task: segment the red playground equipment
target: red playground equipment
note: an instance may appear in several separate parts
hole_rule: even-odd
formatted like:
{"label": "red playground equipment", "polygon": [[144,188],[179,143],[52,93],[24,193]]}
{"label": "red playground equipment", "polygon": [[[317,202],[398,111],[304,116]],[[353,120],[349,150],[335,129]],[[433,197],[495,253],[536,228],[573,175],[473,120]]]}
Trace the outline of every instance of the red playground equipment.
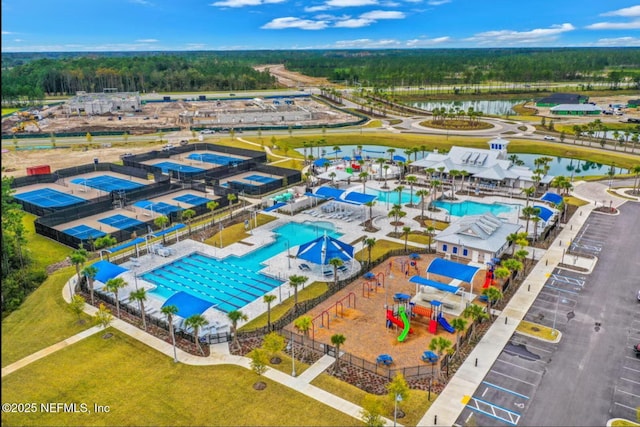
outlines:
{"label": "red playground equipment", "polygon": [[489,287],[490,286],[495,286],[496,282],[494,278],[494,271],[496,266],[499,261],[499,259],[493,258],[492,261],[487,263],[487,269],[485,279],[485,281],[483,285],[483,289],[485,289]]}
{"label": "red playground equipment", "polygon": [[[387,309],[386,320],[387,318],[387,327],[390,328],[392,324],[397,326],[402,329],[404,328],[404,322],[398,317],[394,316],[394,311],[391,309]],[[413,328],[409,328],[409,333],[413,333]]]}

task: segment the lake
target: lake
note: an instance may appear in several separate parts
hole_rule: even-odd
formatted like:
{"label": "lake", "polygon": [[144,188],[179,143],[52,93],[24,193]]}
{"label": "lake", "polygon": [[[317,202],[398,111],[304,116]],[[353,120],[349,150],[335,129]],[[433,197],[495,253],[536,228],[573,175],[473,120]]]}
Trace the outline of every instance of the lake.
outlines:
{"label": "lake", "polygon": [[486,115],[500,115],[502,116],[508,113],[512,115],[516,114],[512,107],[530,100],[526,99],[518,99],[516,100],[495,100],[457,101],[444,101],[422,102],[416,102],[406,103],[409,105],[426,110],[431,111],[436,108],[445,108],[448,110],[453,109],[457,107],[464,111],[468,111],[469,107],[473,107],[475,111],[480,111]]}

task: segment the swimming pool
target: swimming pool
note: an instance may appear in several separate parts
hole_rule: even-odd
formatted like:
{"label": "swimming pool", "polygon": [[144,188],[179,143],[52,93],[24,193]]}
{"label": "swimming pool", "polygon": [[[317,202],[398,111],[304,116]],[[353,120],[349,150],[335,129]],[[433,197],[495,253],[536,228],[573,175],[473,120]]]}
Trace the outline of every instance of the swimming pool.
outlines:
{"label": "swimming pool", "polygon": [[489,212],[497,216],[498,214],[505,213],[512,213],[517,209],[517,205],[512,205],[497,203],[489,204],[472,201],[452,202],[438,200],[434,202],[435,206],[446,210],[453,216],[477,215]]}
{"label": "swimming pool", "polygon": [[[398,204],[399,198],[398,192],[392,191],[385,191],[366,188],[364,193],[378,196],[377,197],[378,203],[383,203]],[[414,191],[412,200],[410,191],[403,190],[400,194],[400,204],[407,204],[409,203],[416,204],[420,202],[420,197],[416,196]]]}
{"label": "swimming pool", "polygon": [[288,249],[308,242],[326,233],[333,237],[338,237],[342,234],[336,232],[332,222],[318,222],[289,223],[274,229],[275,241],[241,257],[228,256],[223,259],[216,259],[197,252],[143,274],[141,278],[157,286],[150,293],[164,300],[181,291],[210,302],[219,310],[226,313],[239,309],[261,297],[284,282],[258,272],[264,268],[264,261]]}

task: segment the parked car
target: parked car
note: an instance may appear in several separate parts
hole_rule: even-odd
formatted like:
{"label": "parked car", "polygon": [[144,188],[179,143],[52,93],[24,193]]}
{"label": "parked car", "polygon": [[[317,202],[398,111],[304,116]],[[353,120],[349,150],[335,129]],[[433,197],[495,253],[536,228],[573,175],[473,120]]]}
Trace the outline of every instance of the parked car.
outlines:
{"label": "parked car", "polygon": [[554,137],[550,136],[544,136],[544,140],[554,141],[555,139]]}
{"label": "parked car", "polygon": [[204,135],[207,134],[214,134],[215,132],[215,130],[209,129],[205,129],[200,132],[200,133]]}
{"label": "parked car", "polygon": [[637,294],[637,298],[640,303],[640,289],[639,289]]}
{"label": "parked car", "polygon": [[640,357],[640,343],[637,344],[633,346],[633,350],[636,356],[636,357]]}

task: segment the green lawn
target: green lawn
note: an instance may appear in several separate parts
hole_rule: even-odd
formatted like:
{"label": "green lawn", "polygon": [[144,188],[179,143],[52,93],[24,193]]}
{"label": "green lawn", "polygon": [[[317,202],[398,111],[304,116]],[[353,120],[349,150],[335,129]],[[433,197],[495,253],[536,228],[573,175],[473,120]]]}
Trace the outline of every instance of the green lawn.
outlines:
{"label": "green lawn", "polygon": [[[95,404],[109,406],[109,413],[2,413],[2,425],[58,425],[71,426],[94,425],[156,425],[160,426],[193,425],[253,425],[276,426],[320,425],[335,426],[363,425],[360,421],[348,416],[293,390],[239,367],[231,365],[215,366],[190,366],[173,363],[172,359],[151,350],[145,345],[111,328],[114,337],[106,340],[99,333],[21,369],[3,378],[2,385],[3,402],[34,402],[38,404],[48,402],[85,403],[92,412]],[[252,386],[258,379],[268,384],[264,391],[255,391]]]}
{"label": "green lawn", "polygon": [[35,226],[34,222],[37,217],[31,214],[25,213],[22,219],[22,222],[28,234],[28,249],[32,255],[34,261],[37,266],[44,268],[50,265],[64,260],[73,250],[69,247],[61,244],[55,241],[35,233]]}

